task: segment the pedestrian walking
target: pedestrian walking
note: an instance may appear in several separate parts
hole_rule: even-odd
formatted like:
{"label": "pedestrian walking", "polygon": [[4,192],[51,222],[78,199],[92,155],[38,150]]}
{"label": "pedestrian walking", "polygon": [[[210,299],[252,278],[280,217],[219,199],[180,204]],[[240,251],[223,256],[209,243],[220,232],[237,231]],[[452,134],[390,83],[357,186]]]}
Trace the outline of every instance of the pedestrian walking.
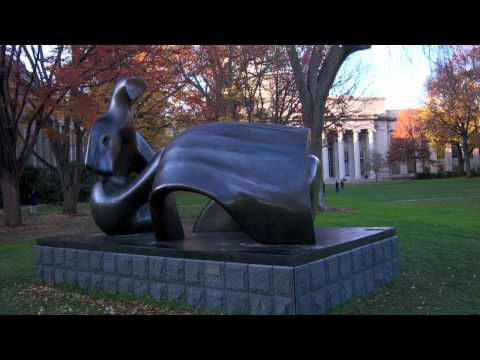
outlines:
{"label": "pedestrian walking", "polygon": [[37,215],[37,211],[38,199],[37,193],[35,189],[31,189],[33,190],[30,193],[29,199],[30,209],[30,213],[33,215]]}

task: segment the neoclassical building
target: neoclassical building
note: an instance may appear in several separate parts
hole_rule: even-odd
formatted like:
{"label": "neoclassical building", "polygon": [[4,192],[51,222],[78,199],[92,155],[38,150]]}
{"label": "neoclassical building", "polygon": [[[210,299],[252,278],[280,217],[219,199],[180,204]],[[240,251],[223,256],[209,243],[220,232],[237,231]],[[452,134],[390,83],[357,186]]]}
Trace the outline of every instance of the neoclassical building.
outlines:
{"label": "neoclassical building", "polygon": [[[341,118],[341,130],[326,130],[322,137],[324,145],[322,152],[323,177],[326,183],[331,183],[344,178],[349,182],[366,181],[375,179],[375,174],[369,167],[369,160],[376,151],[383,159],[386,159],[390,143],[391,136],[396,124],[397,116],[400,110],[384,110],[385,97],[366,97],[357,99],[361,104],[355,114]],[[378,172],[378,179],[382,180],[409,177],[414,176],[416,166],[417,172],[423,172],[454,171],[458,163],[456,151],[450,144],[442,153],[437,153],[434,148],[430,146],[432,165],[423,167],[422,163],[405,163],[390,167],[385,162]],[[471,159],[471,167],[477,171],[480,167],[479,149],[474,149]]]}

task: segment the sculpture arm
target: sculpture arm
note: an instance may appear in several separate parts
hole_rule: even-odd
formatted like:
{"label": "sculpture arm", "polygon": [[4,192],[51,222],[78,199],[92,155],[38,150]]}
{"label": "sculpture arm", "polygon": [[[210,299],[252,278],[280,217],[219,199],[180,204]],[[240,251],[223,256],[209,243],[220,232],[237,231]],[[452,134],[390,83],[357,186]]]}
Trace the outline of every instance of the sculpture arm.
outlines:
{"label": "sculpture arm", "polygon": [[144,205],[148,200],[149,195],[151,191],[154,178],[159,164],[165,148],[161,148],[155,155],[153,158],[142,171],[128,186],[126,190],[122,193],[120,201],[123,203],[129,204],[129,207],[138,208]]}

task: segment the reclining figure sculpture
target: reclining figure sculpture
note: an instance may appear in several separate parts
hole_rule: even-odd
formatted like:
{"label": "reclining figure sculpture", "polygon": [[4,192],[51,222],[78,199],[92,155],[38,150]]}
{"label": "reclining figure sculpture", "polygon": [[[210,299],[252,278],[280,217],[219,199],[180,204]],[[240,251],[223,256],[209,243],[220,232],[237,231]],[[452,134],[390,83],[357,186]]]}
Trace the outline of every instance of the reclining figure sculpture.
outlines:
{"label": "reclining figure sculpture", "polygon": [[199,215],[193,227],[193,232],[243,232],[256,241],[263,244],[315,244],[315,237],[310,197],[319,162],[315,156],[308,154],[308,129],[273,125],[246,124],[237,122],[225,123],[210,123],[185,130],[169,144],[155,153],[147,142],[134,128],[132,106],[135,101],[146,89],[146,83],[136,78],[127,78],[117,82],[107,112],[94,122],[89,135],[85,158],[85,167],[102,177],[93,187],[90,201],[92,216],[101,230],[110,235],[129,234],[154,231],[158,241],[170,241],[181,240],[185,236],[175,200],[175,191],[188,191],[203,194],[211,199]]}

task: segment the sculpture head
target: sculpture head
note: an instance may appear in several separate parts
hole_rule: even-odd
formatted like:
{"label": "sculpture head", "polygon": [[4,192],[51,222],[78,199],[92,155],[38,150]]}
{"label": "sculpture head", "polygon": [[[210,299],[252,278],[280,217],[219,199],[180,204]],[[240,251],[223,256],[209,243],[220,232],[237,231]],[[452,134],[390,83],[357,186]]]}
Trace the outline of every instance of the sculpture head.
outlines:
{"label": "sculpture head", "polygon": [[142,95],[146,88],[146,84],[143,80],[136,78],[126,78],[118,81],[115,86],[110,104],[107,112],[97,119],[92,126],[88,139],[85,157],[85,167],[91,171],[104,176],[121,175],[128,175],[133,162],[137,154],[136,134],[133,122],[132,106],[136,100]]}

